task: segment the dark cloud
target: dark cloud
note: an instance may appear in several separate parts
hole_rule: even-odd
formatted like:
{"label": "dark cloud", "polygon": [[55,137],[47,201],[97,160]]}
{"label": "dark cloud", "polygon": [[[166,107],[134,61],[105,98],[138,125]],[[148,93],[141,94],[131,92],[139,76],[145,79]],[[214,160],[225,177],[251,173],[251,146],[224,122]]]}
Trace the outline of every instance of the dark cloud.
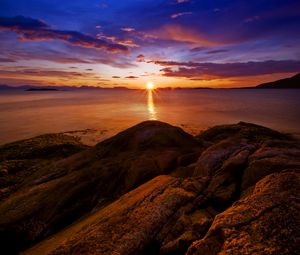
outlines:
{"label": "dark cloud", "polygon": [[186,62],[164,61],[160,61],[152,62],[165,67],[161,70],[164,76],[173,77],[200,78],[204,77],[207,79],[249,76],[263,75],[268,74],[283,73],[300,72],[300,61],[292,60],[284,60],[278,61],[270,60],[268,61],[257,62],[253,62],[219,63],[208,63]]}
{"label": "dark cloud", "polygon": [[190,49],[190,52],[198,52],[208,49],[207,47],[197,47]]}
{"label": "dark cloud", "polygon": [[15,76],[22,75],[40,77],[58,77],[63,78],[61,77],[68,78],[79,78],[83,77],[92,78],[92,74],[88,73],[80,72],[64,71],[60,70],[44,69],[21,69],[17,70],[0,70],[0,74],[3,78],[3,76],[17,75]]}
{"label": "dark cloud", "polygon": [[122,78],[119,76],[112,76],[112,78]]}
{"label": "dark cloud", "polygon": [[124,78],[131,79],[137,79],[139,77],[135,76],[128,76]]}
{"label": "dark cloud", "polygon": [[81,58],[80,57],[72,56],[66,53],[54,50],[48,49],[35,48],[32,52],[30,49],[11,49],[5,51],[4,55],[8,58],[14,60],[15,62],[19,60],[43,60],[52,61],[57,63],[66,64],[78,63],[85,64],[89,64],[95,62],[90,60]]}
{"label": "dark cloud", "polygon": [[0,58],[0,62],[4,62],[8,63],[11,62],[16,62],[14,59],[10,58]]}
{"label": "dark cloud", "polygon": [[13,67],[3,66],[0,70],[0,81],[6,81],[10,83],[15,83],[31,81],[35,83],[39,83],[50,84],[52,80],[57,80],[65,82],[70,82],[75,83],[81,81],[95,82],[100,81],[104,78],[99,75],[99,74],[91,72],[78,71],[74,71],[51,68],[37,68],[23,67],[21,66],[17,68]]}
{"label": "dark cloud", "polygon": [[138,62],[145,62],[145,56],[142,54],[140,54],[136,57]]}
{"label": "dark cloud", "polygon": [[214,54],[228,52],[229,50],[224,49],[221,49],[217,50],[213,50],[205,52],[207,54]]}
{"label": "dark cloud", "polygon": [[14,16],[16,17],[0,17],[0,27],[2,28],[6,28],[9,30],[13,29],[16,30],[27,30],[44,29],[48,29],[49,27],[47,24],[42,21],[30,18],[31,17],[18,16]]}
{"label": "dark cloud", "polygon": [[115,43],[111,43],[105,40],[92,37],[93,36],[86,35],[79,32],[73,31],[51,29],[47,24],[41,21],[27,17],[21,16],[17,16],[15,17],[0,17],[0,31],[14,31],[19,35],[19,39],[23,41],[28,40],[61,40],[70,44],[81,47],[88,48],[102,49],[111,52],[125,52],[129,49],[125,46],[120,44]]}
{"label": "dark cloud", "polygon": [[75,52],[74,47],[70,46],[70,49],[64,51],[60,50],[51,49],[39,46],[34,48],[28,47],[22,45],[22,47],[11,48],[7,49],[10,46],[2,47],[0,45],[0,50],[2,54],[2,58],[11,60],[15,62],[21,60],[44,60],[62,64],[104,64],[120,68],[126,68],[133,67],[136,65],[125,58],[127,54],[123,54],[122,58],[115,58],[114,55],[108,53],[102,52],[96,55],[93,49],[80,48],[76,48]]}

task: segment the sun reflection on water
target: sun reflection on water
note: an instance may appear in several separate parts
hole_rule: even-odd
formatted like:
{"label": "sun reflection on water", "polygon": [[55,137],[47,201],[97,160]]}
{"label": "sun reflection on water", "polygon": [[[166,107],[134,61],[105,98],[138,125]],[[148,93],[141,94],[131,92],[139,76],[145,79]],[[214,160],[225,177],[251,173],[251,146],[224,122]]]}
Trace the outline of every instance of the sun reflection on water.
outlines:
{"label": "sun reflection on water", "polygon": [[147,103],[148,108],[149,120],[157,120],[156,112],[153,98],[153,92],[150,88],[147,92],[148,94],[148,105]]}

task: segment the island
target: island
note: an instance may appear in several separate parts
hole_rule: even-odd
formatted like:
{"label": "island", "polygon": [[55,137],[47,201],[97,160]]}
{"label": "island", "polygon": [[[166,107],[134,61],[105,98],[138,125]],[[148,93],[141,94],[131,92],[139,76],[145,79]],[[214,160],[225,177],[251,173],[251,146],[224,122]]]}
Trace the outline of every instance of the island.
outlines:
{"label": "island", "polygon": [[61,91],[59,89],[55,88],[29,88],[24,91]]}

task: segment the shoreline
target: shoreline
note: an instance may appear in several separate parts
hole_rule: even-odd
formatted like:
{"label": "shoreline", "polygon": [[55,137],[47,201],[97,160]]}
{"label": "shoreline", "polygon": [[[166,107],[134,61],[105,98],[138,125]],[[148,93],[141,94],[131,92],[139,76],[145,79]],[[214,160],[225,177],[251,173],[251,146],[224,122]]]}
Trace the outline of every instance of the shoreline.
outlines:
{"label": "shoreline", "polygon": [[[125,129],[101,129],[85,128],[87,129],[76,130],[72,130],[59,132],[49,133],[42,133],[35,135],[25,137],[21,139],[17,139],[4,142],[0,142],[0,146],[11,143],[13,143],[43,135],[52,134],[63,134],[68,135],[77,139],[85,145],[90,146],[94,146],[98,143],[110,138],[115,135],[123,131]],[[189,127],[190,126],[185,124],[181,124],[177,126],[181,128],[186,132],[194,136],[200,135],[207,130],[215,126],[205,128]],[[294,137],[300,141],[300,131],[296,132],[290,132],[282,130],[277,130],[280,132]]]}

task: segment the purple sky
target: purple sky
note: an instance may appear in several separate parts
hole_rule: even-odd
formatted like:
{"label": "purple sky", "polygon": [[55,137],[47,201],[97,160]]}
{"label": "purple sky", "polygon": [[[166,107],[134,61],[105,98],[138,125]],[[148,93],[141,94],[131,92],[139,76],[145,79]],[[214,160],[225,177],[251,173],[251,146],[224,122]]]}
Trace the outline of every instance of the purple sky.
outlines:
{"label": "purple sky", "polygon": [[148,81],[154,82],[156,86],[192,86],[235,87],[252,85],[292,75],[300,71],[300,0],[255,0],[249,1],[201,0],[110,0],[84,1],[30,0],[24,1],[2,0],[0,12],[0,83],[12,85],[32,84],[37,85],[74,85],[143,87]]}

